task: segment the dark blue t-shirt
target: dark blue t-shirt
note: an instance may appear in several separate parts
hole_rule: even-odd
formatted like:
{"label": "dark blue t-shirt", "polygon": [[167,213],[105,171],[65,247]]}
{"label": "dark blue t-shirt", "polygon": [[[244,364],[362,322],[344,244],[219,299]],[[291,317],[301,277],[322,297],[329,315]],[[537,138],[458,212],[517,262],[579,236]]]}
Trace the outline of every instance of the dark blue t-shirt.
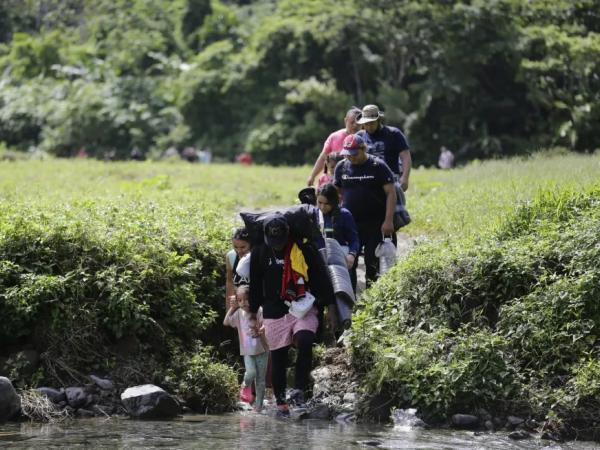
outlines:
{"label": "dark blue t-shirt", "polygon": [[386,204],[386,196],[383,186],[394,182],[393,174],[384,161],[371,155],[367,155],[367,160],[362,165],[354,165],[348,160],[339,161],[334,172],[334,185],[342,190],[342,205],[349,210],[357,223],[381,223],[385,220]]}
{"label": "dark blue t-shirt", "polygon": [[404,134],[397,128],[389,126],[380,126],[373,135],[369,134],[365,129],[358,132],[364,140],[367,146],[367,153],[378,157],[384,160],[390,169],[397,175],[401,175],[402,171],[399,161],[399,155],[401,151],[409,149],[408,141]]}

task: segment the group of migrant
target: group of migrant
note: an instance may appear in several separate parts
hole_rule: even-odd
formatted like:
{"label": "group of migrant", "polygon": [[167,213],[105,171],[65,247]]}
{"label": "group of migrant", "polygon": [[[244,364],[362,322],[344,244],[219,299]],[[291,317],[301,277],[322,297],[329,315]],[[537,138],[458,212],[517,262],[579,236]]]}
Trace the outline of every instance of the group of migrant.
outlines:
{"label": "group of migrant", "polygon": [[[333,293],[334,301],[316,298],[320,292],[314,289],[303,291],[289,303],[289,313],[299,318],[314,305],[315,301],[318,307],[328,303],[330,324],[338,330],[350,328],[352,311],[356,299],[346,261],[344,250],[337,240],[332,237],[324,237],[322,216],[318,208],[311,204],[304,203],[283,209],[260,212],[240,212],[243,221],[253,248],[259,247],[268,248],[272,240],[265,236],[265,231],[274,220],[284,220],[288,226],[287,241],[291,244],[297,244],[300,248],[311,250],[307,253],[318,253],[321,258],[312,258],[307,262],[309,266],[308,274],[317,280],[308,280],[310,287],[319,285],[321,292],[326,291]],[[237,274],[252,281],[250,275],[250,260],[251,252],[239,260],[236,268]],[[327,293],[321,295],[331,297]]]}

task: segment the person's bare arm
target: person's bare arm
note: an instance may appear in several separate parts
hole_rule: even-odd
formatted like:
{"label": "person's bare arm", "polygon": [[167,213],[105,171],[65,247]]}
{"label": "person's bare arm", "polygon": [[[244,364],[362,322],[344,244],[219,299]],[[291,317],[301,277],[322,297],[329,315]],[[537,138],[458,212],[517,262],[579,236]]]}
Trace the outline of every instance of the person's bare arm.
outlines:
{"label": "person's bare arm", "polygon": [[403,191],[407,190],[409,186],[409,178],[412,165],[412,160],[410,151],[411,150],[407,149],[400,152],[399,158],[402,163],[403,173],[399,180]]}
{"label": "person's bare arm", "polygon": [[324,149],[320,154],[316,161],[312,170],[307,180],[307,186],[313,186],[315,179],[319,173],[323,171],[324,169],[326,158],[326,153]]}
{"label": "person's bare arm", "polygon": [[384,221],[381,227],[382,235],[391,235],[394,233],[393,220],[393,216],[395,209],[397,199],[395,189],[393,183],[388,183],[383,186],[384,191],[386,195],[386,212]]}
{"label": "person's bare arm", "polygon": [[235,290],[233,282],[233,270],[230,264],[229,259],[226,254],[225,258],[226,274],[226,279],[225,306],[225,310],[227,310],[229,306],[229,300],[232,295],[235,295]]}
{"label": "person's bare arm", "polygon": [[229,298],[229,307],[223,321],[223,325],[226,326],[230,326],[235,327],[235,324],[232,323],[232,321],[231,317],[235,312],[238,308],[238,306],[237,301],[235,295],[234,295]]}

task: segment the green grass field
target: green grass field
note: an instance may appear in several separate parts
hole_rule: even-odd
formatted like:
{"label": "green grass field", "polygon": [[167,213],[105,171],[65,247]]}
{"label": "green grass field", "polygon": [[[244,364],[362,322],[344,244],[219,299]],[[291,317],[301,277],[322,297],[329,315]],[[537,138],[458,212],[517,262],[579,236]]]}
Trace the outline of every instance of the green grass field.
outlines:
{"label": "green grass field", "polygon": [[[89,160],[10,161],[0,164],[0,197],[3,202],[15,203],[53,210],[59,205],[77,206],[84,200],[92,200],[98,204],[120,206],[135,200],[143,209],[147,201],[155,204],[167,215],[179,214],[181,221],[185,221],[191,210],[201,209],[201,205],[207,205],[221,212],[223,219],[233,218],[238,210],[288,205],[297,202],[296,193],[303,187],[309,168],[224,165],[192,165],[184,162],[162,163],[107,163]],[[571,186],[581,188],[597,180],[600,172],[600,153],[593,155],[563,154],[557,153],[539,153],[529,158],[489,161],[448,171],[432,169],[413,169],[408,195],[408,207],[414,222],[404,230],[411,235],[449,236],[456,237],[476,234],[481,229],[492,224],[512,210],[517,203],[529,201],[540,189]]]}

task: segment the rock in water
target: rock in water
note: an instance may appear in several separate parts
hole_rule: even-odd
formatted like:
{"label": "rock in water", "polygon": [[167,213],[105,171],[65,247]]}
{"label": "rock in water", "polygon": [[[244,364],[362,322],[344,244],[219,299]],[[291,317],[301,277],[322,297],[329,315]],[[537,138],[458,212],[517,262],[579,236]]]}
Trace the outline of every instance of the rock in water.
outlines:
{"label": "rock in water", "polygon": [[114,389],[114,385],[112,381],[108,379],[103,379],[94,375],[90,375],[89,378],[99,387],[103,390],[107,390],[109,391]]}
{"label": "rock in water", "polygon": [[0,423],[6,422],[15,416],[21,409],[21,401],[10,380],[5,377],[0,377]]}
{"label": "rock in water", "polygon": [[308,412],[308,416],[307,418],[311,419],[326,420],[330,420],[331,412],[328,406],[323,404],[319,404],[312,408]]}
{"label": "rock in water", "polygon": [[127,388],[121,395],[121,399],[129,414],[134,418],[145,419],[171,418],[177,416],[180,412],[180,406],[174,398],[161,388],[154,385],[148,384]]}
{"label": "rock in water", "polygon": [[517,430],[519,431],[513,431],[507,436],[511,439],[516,440],[521,440],[526,439],[530,437],[530,434],[523,430]]}
{"label": "rock in water", "polygon": [[465,414],[454,414],[451,419],[452,425],[458,428],[474,428],[478,426],[479,422],[479,418],[476,416]]}
{"label": "rock in water", "polygon": [[65,389],[66,398],[69,405],[73,408],[77,409],[86,406],[91,403],[91,399],[85,389],[81,387],[69,387]]}
{"label": "rock in water", "polygon": [[36,389],[39,392],[49,398],[52,403],[58,404],[66,400],[66,396],[65,392],[49,387],[41,387]]}

